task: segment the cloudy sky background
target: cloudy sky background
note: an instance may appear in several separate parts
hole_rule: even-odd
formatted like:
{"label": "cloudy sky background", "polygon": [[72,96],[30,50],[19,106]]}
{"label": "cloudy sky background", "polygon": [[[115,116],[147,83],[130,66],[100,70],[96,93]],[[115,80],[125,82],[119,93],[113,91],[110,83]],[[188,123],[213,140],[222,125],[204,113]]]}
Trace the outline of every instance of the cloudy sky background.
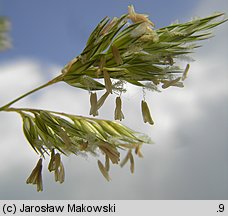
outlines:
{"label": "cloudy sky background", "polygon": [[[153,127],[144,124],[141,117],[140,104],[142,93],[139,89],[130,86],[128,93],[123,95],[123,108],[126,119],[122,122],[134,129],[149,134],[156,144],[143,147],[144,159],[136,159],[136,171],[134,175],[130,174],[129,167],[120,168],[116,166],[111,169],[112,182],[108,183],[100,173],[97,167],[96,159],[76,157],[64,158],[64,164],[66,172],[66,180],[64,184],[60,185],[54,182],[53,175],[44,170],[43,176],[44,184],[44,192],[37,193],[34,186],[24,184],[26,179],[35,165],[38,158],[26,141],[23,135],[20,116],[13,113],[0,112],[0,176],[0,199],[228,199],[228,66],[227,55],[228,45],[227,41],[228,27],[227,23],[215,30],[215,37],[206,42],[193,56],[197,61],[191,63],[190,73],[183,89],[175,88],[158,93],[148,92],[146,98],[150,106],[155,122]],[[18,1],[0,0],[0,15],[5,15],[10,18],[12,25],[11,35],[13,43],[13,49],[0,54],[0,106],[21,94],[47,81],[58,74],[63,65],[80,53],[91,31],[103,16],[119,16],[127,11],[127,5],[134,4],[137,11],[149,14],[151,19],[155,22],[157,27],[168,25],[177,19],[182,22],[197,16],[205,16],[217,11],[228,12],[228,4],[226,0],[212,1],[208,0],[192,1],[120,1],[116,0],[106,1],[101,0],[91,1],[60,1],[48,0],[44,2],[24,0]],[[88,92],[72,88],[63,83],[42,90],[38,93],[23,100],[14,105],[20,107],[35,107],[84,115],[88,116],[89,106],[89,97]],[[100,118],[113,119],[114,97],[113,95],[102,108],[100,112]]]}

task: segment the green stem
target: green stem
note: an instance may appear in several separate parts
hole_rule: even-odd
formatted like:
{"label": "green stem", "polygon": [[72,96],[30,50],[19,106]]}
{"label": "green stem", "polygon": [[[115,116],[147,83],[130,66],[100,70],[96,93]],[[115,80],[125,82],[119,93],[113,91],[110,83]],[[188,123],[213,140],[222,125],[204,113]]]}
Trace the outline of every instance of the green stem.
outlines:
{"label": "green stem", "polygon": [[12,108],[5,108],[4,111],[9,112],[19,112],[17,113],[25,112],[29,112],[34,114],[35,113],[43,111],[59,115],[71,118],[76,118],[85,119],[83,118],[89,119],[94,121],[99,120],[105,120],[103,119],[99,119],[91,117],[86,117],[79,115],[70,114],[62,112],[52,111],[43,109],[41,110],[42,109],[26,108],[16,108],[10,107]]}
{"label": "green stem", "polygon": [[32,90],[28,92],[13,100],[5,105],[1,107],[0,106],[0,111],[6,110],[8,108],[13,104],[29,95],[37,91],[53,84],[58,82],[62,80],[62,75],[60,75],[56,77],[50,81]]}

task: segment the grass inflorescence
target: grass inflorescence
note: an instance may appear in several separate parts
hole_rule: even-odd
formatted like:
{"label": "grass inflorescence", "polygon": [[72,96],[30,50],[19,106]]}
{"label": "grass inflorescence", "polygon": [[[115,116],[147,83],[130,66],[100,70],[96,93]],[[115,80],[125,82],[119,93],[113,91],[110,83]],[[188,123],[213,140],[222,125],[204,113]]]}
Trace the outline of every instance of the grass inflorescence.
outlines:
{"label": "grass inflorescence", "polygon": [[[135,167],[133,153],[139,157],[143,157],[141,150],[143,144],[152,142],[148,136],[138,133],[118,122],[69,114],[47,110],[10,107],[15,103],[25,97],[43,88],[62,81],[74,87],[90,91],[90,108],[89,115],[99,116],[99,110],[110,94],[116,94],[116,106],[114,110],[114,119],[120,121],[124,119],[121,95],[127,91],[126,82],[143,89],[143,96],[141,108],[144,123],[154,124],[149,107],[145,99],[145,90],[159,91],[172,87],[184,87],[183,81],[187,78],[190,66],[188,63],[184,69],[178,65],[177,60],[184,58],[200,46],[199,42],[211,37],[213,28],[227,21],[221,12],[204,18],[194,19],[188,22],[172,24],[156,30],[154,23],[144,14],[136,13],[132,4],[128,9],[128,13],[112,19],[105,16],[90,35],[82,53],[65,65],[60,74],[52,80],[30,91],[1,107],[0,111],[16,112],[22,116],[24,135],[34,150],[40,157],[37,164],[26,182],[37,186],[37,191],[43,191],[42,172],[42,161],[47,157],[51,158],[47,169],[54,174],[55,181],[62,183],[65,178],[65,170],[61,159],[61,155],[67,156],[71,154],[80,155],[104,156],[104,164],[98,159],[98,167],[106,180],[110,181],[110,163],[123,166],[130,161],[130,170],[133,174]],[[0,18],[0,50],[5,49],[6,33],[9,28],[6,19]],[[122,151],[128,151],[124,159],[120,162]],[[104,94],[98,99],[97,92],[104,90]]]}

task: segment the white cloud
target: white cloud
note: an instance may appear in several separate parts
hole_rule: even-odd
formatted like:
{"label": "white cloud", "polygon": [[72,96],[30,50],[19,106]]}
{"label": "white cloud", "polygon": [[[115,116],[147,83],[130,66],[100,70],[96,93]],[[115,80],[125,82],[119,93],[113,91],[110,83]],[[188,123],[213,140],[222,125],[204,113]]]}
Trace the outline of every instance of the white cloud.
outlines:
{"label": "white cloud", "polygon": [[[213,177],[215,172],[218,176],[222,172],[213,170],[213,167],[219,167],[220,163],[227,162],[226,146],[225,144],[227,121],[222,118],[227,118],[227,112],[223,111],[228,107],[228,96],[227,49],[226,36],[228,32],[227,24],[216,29],[216,37],[205,43],[195,56],[196,61],[192,63],[188,78],[185,83],[185,88],[181,89],[175,88],[166,90],[161,93],[147,93],[146,98],[150,106],[155,123],[153,127],[143,124],[141,116],[140,104],[142,97],[141,91],[132,87],[128,93],[123,95],[123,108],[126,119],[123,123],[134,129],[150,135],[157,144],[150,146],[145,146],[143,151],[145,156],[143,160],[136,160],[136,172],[134,176],[130,175],[127,167],[123,169],[116,167],[112,168],[111,174],[113,179],[111,183],[106,184],[97,168],[95,160],[91,158],[86,159],[72,156],[64,161],[67,174],[66,182],[60,186],[53,183],[52,177],[45,172],[44,176],[46,192],[38,195],[33,188],[24,184],[25,179],[36,162],[37,158],[23,136],[20,117],[15,114],[0,112],[1,150],[0,169],[1,175],[0,184],[2,188],[1,195],[6,198],[20,198],[35,198],[109,199],[141,199],[150,199],[217,198],[226,197],[224,192],[220,191],[220,187],[217,187],[219,192],[213,194],[209,186],[219,183],[223,187],[225,182],[228,178],[228,174],[217,180]],[[53,65],[44,66],[39,62],[28,59],[21,59],[0,65],[0,101],[1,105],[23,93],[45,82],[46,78],[42,75],[42,71],[47,71],[51,74],[56,75],[56,71],[60,71],[60,67]],[[72,88],[62,83],[46,89],[20,102],[17,106],[42,108],[84,115],[88,115],[89,107],[88,92]],[[193,14],[204,16],[220,8],[225,1],[220,1],[220,6],[215,2],[205,0]],[[102,118],[113,119],[114,97],[113,95],[102,108],[100,112]],[[14,191],[27,192],[19,196],[14,193],[8,194],[12,187]],[[217,132],[217,125],[221,126]],[[207,182],[208,177],[213,180]],[[209,160],[212,156],[214,161]],[[205,173],[201,173],[201,168]]]}

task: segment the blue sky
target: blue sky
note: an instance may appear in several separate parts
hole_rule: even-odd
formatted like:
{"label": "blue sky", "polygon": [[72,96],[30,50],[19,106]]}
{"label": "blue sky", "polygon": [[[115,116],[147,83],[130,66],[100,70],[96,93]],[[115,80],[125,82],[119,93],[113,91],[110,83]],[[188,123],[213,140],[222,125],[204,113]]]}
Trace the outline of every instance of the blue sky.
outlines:
{"label": "blue sky", "polygon": [[[130,87],[128,92],[123,95],[123,110],[126,117],[123,123],[134,129],[149,134],[156,144],[143,147],[144,159],[136,161],[136,171],[134,175],[130,174],[128,167],[121,169],[117,167],[112,168],[111,173],[112,182],[107,183],[100,174],[95,159],[78,157],[63,158],[66,171],[66,181],[61,185],[54,183],[53,177],[44,169],[44,192],[38,194],[34,187],[24,183],[37,161],[38,157],[32,150],[23,136],[20,117],[15,114],[0,112],[0,133],[1,137],[0,148],[0,199],[228,199],[228,143],[228,79],[227,44],[228,27],[227,23],[214,30],[215,37],[203,43],[203,47],[196,51],[194,55],[195,61],[190,63],[189,76],[183,89],[175,88],[160,93],[148,92],[146,97],[156,124],[152,127],[143,124],[139,107],[142,93],[138,88]],[[127,6],[133,3],[137,12],[149,14],[156,27],[162,27],[177,20],[181,22],[186,21],[196,16],[207,16],[217,11],[228,12],[227,0],[219,0],[215,1],[207,0],[181,1],[173,0],[145,1],[132,1],[118,0],[100,1],[50,0],[40,1],[22,0],[18,1],[6,0],[0,0],[0,14],[9,17],[11,25],[12,48],[0,54],[0,104],[2,105],[21,94],[45,82],[56,75],[66,63],[81,52],[91,31],[104,16],[119,16],[127,12]],[[43,108],[88,116],[89,108],[89,94],[85,91],[79,90],[63,84],[57,84],[16,104],[15,106]],[[102,108],[100,118],[112,119],[114,107],[114,95]]]}
{"label": "blue sky", "polygon": [[12,25],[11,37],[13,38],[13,49],[2,54],[1,62],[10,58],[27,57],[39,59],[43,62],[51,62],[63,65],[73,57],[79,54],[83,48],[90,33],[100,20],[107,15],[111,17],[120,15],[127,12],[127,5],[134,4],[137,10],[151,15],[151,19],[160,27],[165,25],[169,25],[171,21],[188,17],[197,5],[197,1],[167,1],[163,0],[157,1],[124,1],[120,0],[110,1],[99,0],[95,1],[80,1],[70,0],[66,1],[60,0],[34,1],[27,0],[15,1],[8,1],[0,0],[0,13],[10,18]]}

